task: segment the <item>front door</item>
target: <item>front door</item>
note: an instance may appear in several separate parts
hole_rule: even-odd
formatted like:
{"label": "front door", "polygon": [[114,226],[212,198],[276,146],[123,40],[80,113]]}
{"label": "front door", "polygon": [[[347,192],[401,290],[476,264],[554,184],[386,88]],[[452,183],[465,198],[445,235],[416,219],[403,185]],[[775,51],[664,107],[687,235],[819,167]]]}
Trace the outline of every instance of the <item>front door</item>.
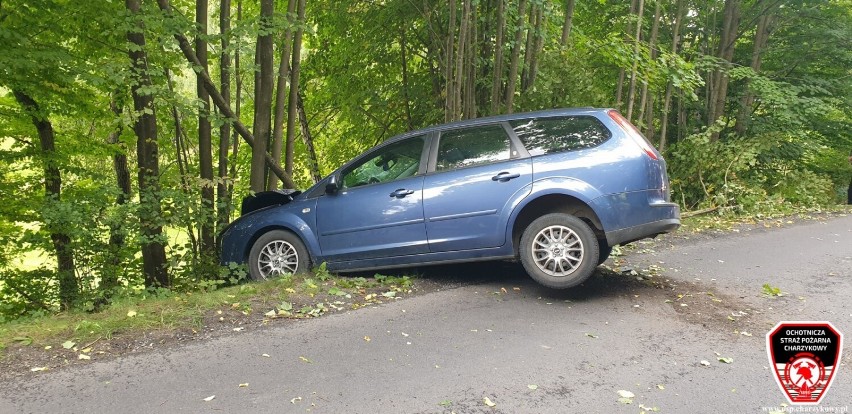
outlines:
{"label": "front door", "polygon": [[317,227],[322,254],[326,260],[330,262],[389,257],[429,252],[424,221],[422,190],[425,167],[421,161],[426,139],[421,135],[379,148],[341,172],[340,189],[337,193],[324,195],[317,201]]}

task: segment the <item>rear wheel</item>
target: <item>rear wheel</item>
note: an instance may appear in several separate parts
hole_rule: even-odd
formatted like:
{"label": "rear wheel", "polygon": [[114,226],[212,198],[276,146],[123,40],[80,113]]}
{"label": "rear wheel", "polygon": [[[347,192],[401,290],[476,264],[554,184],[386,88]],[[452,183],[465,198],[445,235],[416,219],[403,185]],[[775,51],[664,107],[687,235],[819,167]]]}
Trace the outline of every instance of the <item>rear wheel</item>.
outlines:
{"label": "rear wheel", "polygon": [[597,239],[588,224],[573,215],[559,213],[551,213],[538,218],[527,227],[522,235],[520,245],[520,255],[521,261],[528,274],[540,284],[557,289],[569,288],[582,283],[592,275],[599,259],[599,247]]}
{"label": "rear wheel", "polygon": [[285,230],[273,230],[264,234],[256,240],[250,251],[249,258],[249,272],[252,279],[257,280],[263,280],[280,276],[286,274],[293,274],[306,272],[310,267],[310,257],[304,245],[298,236]]}

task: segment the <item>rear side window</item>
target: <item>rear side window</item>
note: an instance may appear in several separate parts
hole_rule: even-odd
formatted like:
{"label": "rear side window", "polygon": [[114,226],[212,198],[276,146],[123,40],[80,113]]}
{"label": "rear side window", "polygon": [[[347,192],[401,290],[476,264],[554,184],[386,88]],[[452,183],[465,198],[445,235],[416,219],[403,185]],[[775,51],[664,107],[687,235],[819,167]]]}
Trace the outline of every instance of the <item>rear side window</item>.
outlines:
{"label": "rear side window", "polygon": [[572,116],[568,117],[561,117],[517,120],[509,122],[519,138],[531,156],[590,148],[601,144],[611,137],[611,133],[597,118],[590,116]]}
{"label": "rear side window", "polygon": [[455,130],[442,133],[439,144],[436,170],[441,171],[506,160],[510,159],[510,139],[505,129],[500,125],[488,125],[484,126]]}

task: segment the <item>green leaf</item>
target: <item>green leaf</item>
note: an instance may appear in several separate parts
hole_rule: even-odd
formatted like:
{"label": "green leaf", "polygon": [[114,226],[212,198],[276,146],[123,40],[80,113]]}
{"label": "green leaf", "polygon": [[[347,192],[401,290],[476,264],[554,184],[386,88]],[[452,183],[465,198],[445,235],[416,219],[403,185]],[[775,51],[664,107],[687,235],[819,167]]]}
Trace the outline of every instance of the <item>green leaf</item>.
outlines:
{"label": "green leaf", "polygon": [[73,348],[76,344],[76,343],[70,340],[68,340],[61,344],[64,349],[69,349]]}

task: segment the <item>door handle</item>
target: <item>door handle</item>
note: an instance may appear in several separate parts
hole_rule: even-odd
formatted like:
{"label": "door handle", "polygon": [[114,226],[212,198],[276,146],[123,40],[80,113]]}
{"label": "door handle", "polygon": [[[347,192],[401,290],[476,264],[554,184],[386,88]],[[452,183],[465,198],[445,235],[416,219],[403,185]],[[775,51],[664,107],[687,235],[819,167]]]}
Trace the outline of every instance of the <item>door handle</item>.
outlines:
{"label": "door handle", "polygon": [[512,179],[520,177],[520,175],[521,174],[517,173],[502,172],[492,177],[492,181],[506,182]]}
{"label": "door handle", "polygon": [[414,193],[414,190],[402,189],[397,189],[397,190],[391,193],[390,192],[390,197],[401,198],[406,197],[404,196],[410,195]]}

